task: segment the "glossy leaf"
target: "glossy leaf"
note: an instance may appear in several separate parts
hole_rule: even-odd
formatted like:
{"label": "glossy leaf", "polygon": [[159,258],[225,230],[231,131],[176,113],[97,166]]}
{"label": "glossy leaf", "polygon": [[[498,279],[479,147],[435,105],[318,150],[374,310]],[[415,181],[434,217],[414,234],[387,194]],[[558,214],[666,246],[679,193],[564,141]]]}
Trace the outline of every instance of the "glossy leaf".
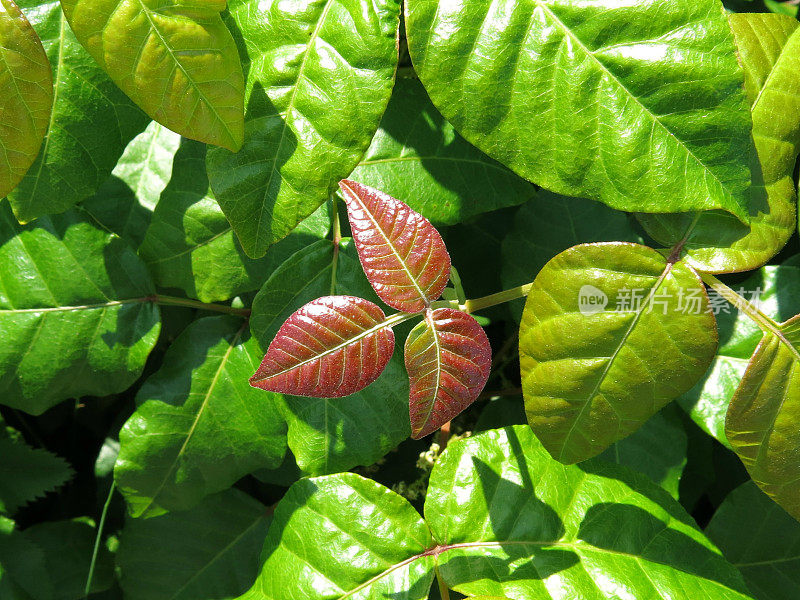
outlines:
{"label": "glossy leaf", "polygon": [[64,17],[59,3],[52,0],[20,0],[16,2],[27,16],[40,38],[52,67],[54,102],[47,129],[48,133],[36,159],[19,185],[8,197],[17,218],[24,223],[44,215],[63,212],[75,204],[94,194],[111,173],[129,141],[142,131],[149,120],[117,87],[78,42]]}
{"label": "glossy leaf", "polygon": [[327,205],[323,206],[297,226],[287,237],[270,247],[265,256],[260,259],[251,259],[245,253],[209,188],[205,165],[206,145],[185,139],[175,157],[172,176],[159,201],[139,252],[147,263],[158,286],[169,288],[179,288],[189,296],[205,302],[213,302],[225,300],[245,292],[256,290],[281,263],[297,250],[327,235],[330,225]]}
{"label": "glossy leaf", "polygon": [[449,308],[440,308],[426,311],[424,320],[411,331],[405,343],[405,363],[410,381],[410,394],[409,401],[412,438],[418,439],[435,431],[464,410],[475,401],[485,385],[490,372],[492,357],[489,341],[482,327],[466,312]]}
{"label": "glossy leaf", "polygon": [[149,519],[128,519],[122,531],[117,561],[121,576],[120,584],[128,600],[226,600],[235,598],[247,590],[257,575],[259,566],[258,556],[266,536],[269,520],[266,507],[238,490],[231,489],[208,497],[192,509]]}
{"label": "glossy leaf", "polygon": [[[729,446],[725,433],[725,418],[730,401],[741,380],[750,359],[763,335],[762,331],[753,320],[712,291],[710,295],[711,307],[716,316],[720,340],[720,346],[708,372],[694,387],[677,400],[698,426],[725,445]],[[800,267],[782,266],[765,266],[746,280],[732,287],[737,293],[767,316],[780,322],[800,313]]]}
{"label": "glossy leaf", "polygon": [[646,421],[642,426],[629,436],[616,442],[599,455],[600,459],[626,466],[645,474],[653,481],[668,491],[673,498],[679,499],[679,487],[684,469],[687,463],[687,436],[677,413],[680,409],[671,404]]}
{"label": "glossy leaf", "polygon": [[[425,600],[433,578],[434,556],[419,556],[433,545],[431,535],[419,514],[406,499],[375,482],[351,473],[301,480],[293,485],[278,505],[262,553],[265,559],[258,579],[242,600],[296,600],[300,598],[364,600],[376,598],[395,598],[399,600]],[[314,534],[314,543],[307,543],[308,536]]]}
{"label": "glossy leaf", "polygon": [[746,222],[750,180],[747,158],[753,150],[750,119],[742,87],[743,77],[726,17],[717,0],[681,0],[669,2],[599,3],[590,1],[536,0],[520,6],[514,0],[458,2],[439,0],[411,0],[405,5],[408,43],[412,61],[434,104],[466,139],[525,178],[554,192],[600,200],[615,209],[648,212],[672,212],[720,208]]}
{"label": "glossy leaf", "polygon": [[62,215],[37,220],[34,224],[20,227],[5,204],[0,206],[0,337],[6,341],[0,348],[0,403],[38,415],[62,400],[88,395],[102,396],[126,390],[140,375],[148,355],[157,340],[160,328],[159,309],[152,303],[153,285],[144,265],[126,243],[90,222],[81,212],[74,210]]}
{"label": "glossy leaf", "polygon": [[260,355],[258,343],[247,335],[247,323],[236,316],[206,317],[193,323],[170,346],[160,370],[147,379],[137,395],[137,408],[120,432],[120,450],[114,473],[117,486],[125,497],[132,516],[152,517],[173,510],[184,510],[195,506],[207,495],[227,489],[243,476],[257,469],[278,467],[284,455],[286,425],[279,413],[273,398],[249,387],[246,380],[257,366]]}
{"label": "glossy leaf", "polygon": [[[434,466],[425,503],[425,523],[403,498],[376,483],[350,473],[302,480],[294,485],[279,504],[262,554],[266,558],[259,577],[244,600],[313,598],[338,599],[394,598],[420,600],[428,596],[435,565],[447,586],[459,593],[530,600],[577,598],[605,599],[662,597],[674,600],[744,600],[749,598],[740,575],[698,530],[681,506],[651,482],[626,469],[600,462],[588,463],[585,468],[561,465],[549,457],[526,425],[485,432],[452,443]],[[317,543],[306,542],[311,531]]]}
{"label": "glossy leaf", "polygon": [[366,300],[351,296],[326,296],[306,304],[290,316],[280,328],[256,372],[250,379],[251,385],[269,391],[303,396],[335,398],[353,394],[371,384],[382,372],[392,355],[394,348],[394,334],[381,308]]}
{"label": "glossy leaf", "polygon": [[529,423],[550,453],[560,462],[575,463],[599,454],[612,443],[627,436],[670,401],[687,391],[704,373],[713,358],[717,344],[717,334],[713,315],[708,312],[708,300],[700,278],[682,263],[668,263],[662,255],[647,247],[624,243],[599,243],[576,246],[556,256],[539,272],[530,291],[522,318],[519,347],[523,390]]}
{"label": "glossy leaf", "polygon": [[[302,472],[315,475],[346,471],[358,465],[372,465],[410,435],[408,415],[408,380],[403,366],[402,353],[396,351],[380,378],[362,391],[347,397],[331,399],[274,395],[288,424],[288,444]],[[331,292],[332,270],[334,259],[333,245],[326,239],[299,251],[278,268],[260,290],[253,302],[250,323],[252,333],[265,349],[295,308]],[[355,248],[350,240],[344,240],[338,254],[338,267],[333,290],[334,294],[356,296],[379,301],[360,268]]]}
{"label": "glossy leaf", "polygon": [[[600,241],[624,241],[642,243],[642,238],[633,225],[630,217],[595,201],[564,196],[541,190],[536,197],[520,207],[514,216],[511,230],[502,239],[501,276],[503,288],[511,288],[529,283],[547,262],[557,254],[577,244]],[[519,300],[510,305],[517,322],[521,317],[524,300]]]}
{"label": "glossy leaf", "polygon": [[720,505],[706,529],[706,534],[722,550],[724,554],[741,572],[749,588],[758,600],[789,600],[795,595],[800,586],[800,524],[764,494],[750,481],[735,489]]}
{"label": "glossy leaf", "polygon": [[98,222],[136,247],[141,244],[155,207],[163,190],[169,181],[174,156],[180,142],[180,136],[156,122],[151,122],[146,129],[129,143],[111,175],[100,187],[96,194],[82,203],[82,207]]}
{"label": "glossy leaf", "polygon": [[800,28],[796,20],[778,15],[747,13],[731,15],[730,20],[745,73],[745,85],[752,112],[753,128],[757,157],[752,166],[753,182],[750,206],[750,228],[744,226],[729,215],[715,211],[694,215],[641,215],[640,220],[652,236],[664,244],[671,245],[685,239],[686,262],[699,269],[711,272],[732,272],[749,270],[763,265],[783,247],[795,229],[797,195],[792,175],[800,146],[800,86],[796,74],[800,68]]}
{"label": "glossy leaf", "polygon": [[340,185],[346,204],[353,237],[365,274],[380,298],[391,307],[407,312],[421,311],[440,296],[449,279],[451,263],[440,234],[426,219],[402,202],[380,191],[349,180],[343,180]]}
{"label": "glossy leaf", "polygon": [[521,203],[535,196],[535,187],[481,152],[464,140],[433,106],[420,82],[415,78],[398,78],[388,106],[370,146],[360,163],[348,178],[383,191],[392,197],[405,199],[411,208],[437,224],[448,225],[464,221],[478,214]]}
{"label": "glossy leaf", "polygon": [[732,448],[741,459],[755,483],[769,496],[795,518],[800,520],[800,431],[797,426],[797,415],[800,410],[800,318],[794,318],[781,326],[779,333],[768,333],[762,338],[730,403],[726,419],[725,432]]}
{"label": "glossy leaf", "polygon": [[37,156],[48,127],[53,100],[53,88],[50,65],[39,38],[23,14],[12,0],[0,0],[0,96],[4,98],[0,123],[0,198],[6,196],[21,180]]}
{"label": "glossy leaf", "polygon": [[120,88],[155,120],[184,136],[237,151],[242,144],[244,111],[244,81],[235,42],[219,15],[226,5],[224,0],[199,3],[193,0],[137,1],[114,0],[98,3],[94,0],[61,0],[61,4],[78,39]]}
{"label": "glossy leaf", "polygon": [[0,513],[13,514],[19,508],[64,484],[73,474],[73,470],[65,460],[43,449],[30,447],[24,441],[0,438],[0,498]]}
{"label": "glossy leaf", "polygon": [[390,96],[397,60],[399,5],[395,0],[380,0],[364,3],[359,0],[304,0],[288,3],[253,0],[230,0],[228,25],[239,41],[242,63],[247,73],[245,135],[243,148],[235,154],[219,149],[210,149],[207,160],[212,189],[248,256],[261,257],[268,247],[288,234],[327,199],[340,179],[347,176],[360,160],[373,137]]}

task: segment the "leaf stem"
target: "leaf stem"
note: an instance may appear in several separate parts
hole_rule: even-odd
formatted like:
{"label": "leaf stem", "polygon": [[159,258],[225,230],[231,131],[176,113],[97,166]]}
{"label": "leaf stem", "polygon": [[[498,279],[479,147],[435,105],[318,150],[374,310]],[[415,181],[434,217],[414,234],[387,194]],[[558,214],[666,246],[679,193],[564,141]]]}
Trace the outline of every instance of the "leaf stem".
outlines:
{"label": "leaf stem", "polygon": [[438,559],[434,567],[435,573],[440,595],[442,600],[450,600],[449,590],[444,581],[439,570]]}
{"label": "leaf stem", "polygon": [[199,301],[183,298],[161,295],[156,294],[149,299],[158,304],[180,306],[195,308],[202,310],[232,314],[248,318],[251,313],[250,309],[242,308],[236,308],[226,305],[210,303],[204,303]]}
{"label": "leaf stem", "polygon": [[779,324],[759,310],[755,306],[722,282],[712,274],[708,273],[701,273],[702,280],[721,296],[736,308],[740,310],[753,320],[762,330],[768,333],[772,333],[782,338],[784,337]]}
{"label": "leaf stem", "polygon": [[90,592],[98,553],[107,514],[115,489],[115,482],[113,479],[103,508],[98,526],[89,569],[83,595],[88,599]]}
{"label": "leaf stem", "polygon": [[533,284],[533,282],[527,284],[482,297],[475,299],[466,301],[462,308],[469,313],[481,310],[492,306],[510,301],[527,296]]}
{"label": "leaf stem", "polygon": [[331,194],[331,200],[333,243],[333,253],[331,279],[330,295],[335,295],[337,276],[339,249],[342,237],[340,220],[337,203],[336,194]]}

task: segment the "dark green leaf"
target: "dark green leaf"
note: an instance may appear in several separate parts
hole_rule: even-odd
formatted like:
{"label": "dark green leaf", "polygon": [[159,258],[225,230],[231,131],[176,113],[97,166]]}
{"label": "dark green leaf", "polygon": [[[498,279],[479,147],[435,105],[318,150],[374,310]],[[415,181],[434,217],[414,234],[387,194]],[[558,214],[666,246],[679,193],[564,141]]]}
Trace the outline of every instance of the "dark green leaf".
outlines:
{"label": "dark green leaf", "polygon": [[20,227],[5,204],[0,207],[0,339],[6,340],[0,349],[0,402],[38,415],[64,399],[86,395],[102,396],[123,391],[135,381],[158,337],[160,328],[159,309],[152,303],[153,285],[145,266],[126,243],[96,226],[79,210],[48,218],[41,218],[31,225]]}
{"label": "dark green leaf", "polygon": [[12,0],[0,0],[0,94],[3,98],[2,119],[0,123],[0,155],[4,158],[0,163],[0,198],[6,196],[20,181],[37,156],[48,127],[53,100],[53,86],[50,65],[39,38],[23,14]]}
{"label": "dark green leaf", "polygon": [[708,299],[699,276],[682,263],[668,263],[661,254],[644,246],[619,242],[586,244],[574,247],[554,257],[537,275],[523,311],[519,342],[522,383],[529,423],[548,450],[559,461],[572,464],[599,454],[612,443],[630,434],[670,401],[688,390],[704,373],[713,358],[718,341],[714,316],[708,312]]}
{"label": "dark green leaf", "polygon": [[256,290],[279,265],[294,252],[327,234],[330,226],[327,204],[302,222],[284,239],[270,248],[262,259],[251,259],[247,257],[209,188],[205,164],[206,146],[197,142],[184,140],[175,158],[172,176],[157,205],[151,223],[139,252],[147,263],[159,287],[182,289],[187,295],[208,302],[225,300],[244,292]]}
{"label": "dark green leaf", "polygon": [[92,58],[80,45],[69,27],[58,2],[50,0],[19,0],[18,4],[26,14],[40,37],[53,69],[54,102],[49,124],[49,130],[38,156],[18,187],[8,195],[16,217],[24,223],[46,214],[63,212],[76,203],[92,195],[108,177],[128,143],[147,125],[148,119],[114,84]]}
{"label": "dark green leaf", "polygon": [[247,321],[231,316],[202,318],[189,326],[170,347],[160,370],[147,380],[137,395],[137,409],[120,432],[120,450],[115,469],[115,481],[128,502],[129,510],[133,516],[151,517],[173,510],[184,510],[195,506],[207,495],[226,489],[243,476],[257,469],[278,467],[284,455],[286,426],[278,411],[273,398],[249,386],[248,379],[260,363],[261,351],[256,341],[247,334]]}
{"label": "dark green leaf", "polygon": [[396,82],[390,101],[377,132],[366,154],[349,178],[381,190],[389,195],[402,200],[436,224],[452,224],[463,221],[477,214],[521,203],[535,195],[536,188],[478,150],[463,139],[432,105],[424,89],[417,79],[401,78]]}
{"label": "dark green leaf", "polygon": [[748,586],[758,600],[790,600],[796,597],[800,584],[800,524],[764,494],[751,480],[733,491],[720,506],[706,529],[706,535],[722,550],[724,554],[741,572]]}
{"label": "dark green leaf", "polygon": [[754,353],[740,384],[730,403],[726,419],[725,432],[731,446],[743,462],[752,478],[764,492],[800,521],[800,429],[797,425],[800,411],[800,317],[796,317],[784,324],[775,332],[765,334]]}
{"label": "dark green leaf", "polygon": [[111,175],[100,187],[96,194],[82,203],[83,208],[104,227],[130,242],[133,247],[138,247],[141,243],[160,195],[169,180],[174,156],[181,137],[155,122],[151,122],[146,129],[129,143]]}
{"label": "dark green leaf", "polygon": [[9,438],[0,438],[0,507],[0,512],[12,514],[19,508],[65,483],[73,474],[73,470],[65,460],[45,450],[31,447],[21,441],[13,441]]}
{"label": "dark green leaf", "polygon": [[450,3],[443,0],[409,0],[405,5],[409,51],[416,70],[436,106],[468,141],[530,181],[559,193],[601,200],[613,208],[646,212],[672,212],[718,208],[731,212],[746,223],[750,180],[748,158],[752,152],[751,123],[731,31],[718,0],[674,0],[670,2],[601,3],[584,0],[536,0],[520,4],[514,0]]}
{"label": "dark green leaf", "polygon": [[669,246],[685,239],[686,261],[698,269],[713,272],[730,272],[750,270],[764,264],[782,248],[794,231],[797,197],[792,175],[800,146],[800,82],[796,75],[800,67],[800,24],[791,18],[775,15],[746,13],[731,15],[730,20],[745,73],[745,85],[752,112],[753,132],[757,154],[752,166],[753,180],[749,228],[727,214],[716,211],[701,214],[665,215],[641,215],[640,220],[652,236]]}
{"label": "dark green leaf", "polygon": [[[624,241],[642,243],[642,238],[630,223],[630,217],[594,201],[558,195],[544,190],[538,193],[537,197],[521,206],[514,216],[512,228],[502,241],[502,282],[504,289],[526,284],[533,280],[544,265],[557,254],[576,244],[599,241]],[[510,305],[514,316],[519,321],[525,300],[521,300]]]}
{"label": "dark green leaf", "polygon": [[373,137],[390,95],[396,66],[399,6],[396,0],[378,0],[366,3],[356,0],[301,1],[292,3],[265,3],[259,0],[231,0],[229,25],[239,43],[247,75],[245,142],[237,154],[212,148],[207,156],[212,189],[248,256],[261,257],[269,246],[287,235],[303,219],[313,213],[357,164]]}
{"label": "dark green leaf", "polygon": [[243,101],[244,81],[235,43],[219,14],[226,9],[226,0],[170,0],[154,2],[114,0],[99,3],[95,0],[61,0],[61,4],[78,39],[120,88],[154,119],[183,135],[235,151],[241,146],[243,134]]}
{"label": "dark green leaf", "polygon": [[121,584],[127,600],[226,600],[237,597],[248,589],[257,575],[259,566],[258,556],[267,533],[269,518],[265,507],[242,492],[233,489],[207,497],[193,509],[150,519],[128,519],[122,531],[116,562],[121,571]]}

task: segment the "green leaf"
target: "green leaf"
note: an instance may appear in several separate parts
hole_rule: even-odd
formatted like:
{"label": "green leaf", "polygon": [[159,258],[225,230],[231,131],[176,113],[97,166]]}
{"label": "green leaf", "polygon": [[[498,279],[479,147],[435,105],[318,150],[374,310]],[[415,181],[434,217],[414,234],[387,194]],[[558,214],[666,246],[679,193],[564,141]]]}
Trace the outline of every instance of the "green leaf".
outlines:
{"label": "green leaf", "polygon": [[727,600],[750,598],[739,573],[698,530],[690,517],[672,497],[641,475],[598,460],[581,467],[562,465],[550,458],[526,425],[485,432],[451,443],[433,468],[426,500],[424,523],[406,500],[378,484],[350,473],[302,480],[293,485],[278,505],[262,554],[265,559],[259,578],[242,600],[400,598],[408,600],[426,599],[436,566],[448,586],[459,593],[511,597],[522,600],[653,598]]}
{"label": "green leaf", "polygon": [[364,600],[382,598],[395,598],[399,600],[425,600],[433,578],[434,556],[419,556],[433,545],[431,535],[419,514],[404,498],[377,483],[351,473],[301,480],[292,486],[278,505],[262,553],[266,559],[254,586],[241,600],[295,600],[299,598]]}
{"label": "green leaf", "polygon": [[765,6],[772,12],[797,18],[800,8],[796,3],[791,0],[764,0]]}
{"label": "green leaf", "polygon": [[749,172],[747,159],[753,151],[751,125],[731,31],[718,0],[676,0],[671,2],[601,3],[584,0],[534,0],[529,2],[477,0],[467,5],[436,0],[409,0],[406,4],[406,25],[411,59],[434,104],[468,141],[532,182],[559,193],[597,199],[616,209],[657,213],[720,208],[748,223]]}
{"label": "green leaf", "polygon": [[327,235],[330,225],[327,203],[302,222],[285,238],[269,248],[265,256],[259,259],[248,259],[209,188],[205,165],[206,145],[184,139],[175,157],[171,178],[159,201],[139,252],[146,261],[159,287],[182,289],[188,296],[207,302],[221,301],[245,292],[256,290],[281,263],[299,249]]}
{"label": "green leaf", "polygon": [[24,223],[47,214],[64,212],[74,204],[92,195],[108,177],[130,140],[143,130],[148,122],[146,117],[114,84],[78,42],[68,25],[58,2],[50,0],[19,0],[18,4],[26,13],[42,42],[53,69],[54,100],[46,138],[37,158],[17,188],[8,194],[15,216]]}
{"label": "green leaf", "polygon": [[190,510],[149,519],[128,519],[122,532],[116,561],[121,573],[121,586],[128,600],[226,600],[234,598],[245,592],[258,573],[259,565],[258,556],[265,539],[270,519],[264,506],[235,488],[207,497],[198,505]]}
{"label": "green leaf", "polygon": [[37,220],[33,225],[19,226],[6,204],[0,207],[0,339],[7,340],[0,348],[0,403],[38,415],[60,401],[85,395],[101,396],[124,391],[138,378],[160,331],[159,308],[152,303],[153,285],[144,265],[126,243],[91,223],[80,210],[73,210],[61,215]]}
{"label": "green leaf", "polygon": [[393,197],[401,199],[436,224],[448,225],[463,221],[478,214],[522,203],[535,195],[535,187],[481,152],[464,140],[433,106],[420,82],[411,78],[399,78],[396,83],[390,101],[377,132],[368,150],[348,179],[379,189]]}
{"label": "green leaf", "polygon": [[631,435],[613,444],[598,456],[601,459],[627,466],[646,475],[656,483],[668,491],[673,498],[678,499],[680,481],[687,462],[687,437],[682,424],[675,411],[680,410],[673,406],[667,406],[647,421]]}
{"label": "green leaf", "polygon": [[111,175],[100,187],[96,194],[82,203],[83,208],[102,226],[118,235],[136,247],[140,245],[160,195],[169,180],[174,156],[178,148],[181,136],[152,121],[146,129],[129,143]]}
{"label": "green leaf", "polygon": [[800,587],[800,524],[764,494],[753,482],[749,481],[733,491],[720,506],[706,529],[706,535],[722,550],[724,554],[741,572],[749,588],[758,600],[788,600],[794,597]]}
{"label": "green leaf", "polygon": [[[591,200],[563,196],[542,190],[536,197],[522,205],[515,214],[511,230],[502,239],[501,279],[504,288],[516,287],[530,282],[547,262],[557,254],[577,244],[599,241],[623,241],[642,243],[642,237],[633,227],[628,216]],[[525,301],[520,299],[510,305],[516,321],[520,319]]]}
{"label": "green leaf", "polygon": [[63,459],[45,450],[31,447],[22,441],[13,441],[9,438],[0,438],[0,455],[3,459],[0,463],[0,512],[12,514],[19,508],[63,484],[72,477],[73,471],[69,464]]}
{"label": "green leaf", "polygon": [[269,246],[287,235],[303,219],[313,213],[358,163],[373,137],[390,96],[397,60],[399,5],[396,0],[378,0],[366,3],[356,0],[303,0],[293,3],[265,3],[259,0],[231,0],[229,25],[240,44],[247,76],[245,138],[241,151],[236,154],[211,148],[207,159],[212,189],[248,256],[261,257]]}
{"label": "green leaf", "polygon": [[718,341],[714,317],[708,311],[708,299],[699,276],[682,263],[671,263],[651,248],[622,242],[578,245],[556,256],[539,272],[528,295],[521,322],[519,347],[523,390],[528,421],[548,451],[560,462],[575,463],[598,454],[611,444],[630,434],[670,401],[685,392],[703,375],[713,358]]}
{"label": "green leaf", "polygon": [[13,600],[49,600],[55,596],[52,580],[42,574],[46,574],[45,556],[43,550],[26,537],[24,533],[18,530],[14,521],[0,515],[0,592],[4,592],[3,599],[8,595]]}
{"label": "green leaf", "polygon": [[752,112],[753,132],[757,156],[751,167],[753,178],[749,228],[723,212],[675,215],[640,215],[640,220],[650,235],[664,244],[671,245],[685,239],[686,262],[698,269],[714,273],[746,271],[763,265],[783,247],[795,229],[797,195],[792,175],[800,147],[800,84],[796,75],[800,67],[800,23],[788,17],[766,14],[745,13],[730,15],[730,21],[745,72],[745,85]]}
{"label": "green leaf", "polygon": [[132,515],[150,517],[172,510],[184,510],[195,506],[207,495],[227,489],[243,476],[257,469],[278,467],[284,455],[286,426],[278,411],[273,398],[249,386],[248,379],[260,363],[261,351],[256,341],[247,334],[247,322],[232,316],[202,318],[189,326],[168,349],[162,368],[144,383],[137,395],[137,409],[120,432],[120,450],[115,469],[115,481],[125,497]]}
{"label": "green leaf", "polygon": [[[711,310],[716,314],[720,340],[720,346],[708,372],[694,387],[677,400],[697,425],[724,445],[729,446],[725,433],[725,418],[730,401],[743,376],[748,363],[762,336],[762,331],[752,319],[735,308],[712,290],[709,294]],[[766,266],[733,288],[736,292],[767,316],[781,322],[800,312],[800,268],[789,266]]]}
{"label": "green leaf", "polygon": [[751,477],[762,490],[796,519],[800,520],[800,430],[797,425],[800,408],[800,317],[796,317],[782,325],[777,331],[765,334],[754,353],[740,384],[730,403],[726,419],[725,432],[731,446],[742,461]]}
{"label": "green leaf", "polygon": [[485,432],[450,445],[433,469],[425,505],[425,519],[442,550],[438,556],[440,572],[451,589],[467,594],[507,595],[526,600],[572,597],[592,599],[647,598],[663,597],[677,600],[749,598],[738,573],[705,538],[679,504],[645,478],[620,467],[601,462],[590,462],[582,467],[561,465],[550,458],[526,425]]}
{"label": "green leaf", "polygon": [[0,124],[0,155],[3,159],[0,163],[0,198],[6,196],[21,180],[37,156],[48,127],[53,100],[53,87],[50,65],[39,38],[23,14],[12,0],[0,0],[0,94],[3,98],[2,120]]}
{"label": "green leaf", "polygon": [[[316,475],[348,470],[356,466],[373,464],[410,435],[408,408],[409,389],[401,350],[396,349],[384,372],[376,381],[360,392],[341,398],[329,399],[274,395],[288,424],[288,444],[295,456],[299,466],[305,473]],[[332,267],[334,257],[333,246],[330,241],[322,240],[296,253],[275,271],[254,299],[250,323],[252,335],[260,341],[262,350],[268,347],[280,327],[298,306],[330,293],[363,297],[378,303],[377,297],[363,274],[354,245],[350,240],[344,240],[339,251],[336,283],[331,291]]]}
{"label": "green leaf", "polygon": [[225,0],[198,2],[194,0],[138,0],[134,2],[115,0],[98,3],[94,0],[60,0],[70,24],[78,39],[120,88],[154,119],[169,128],[188,137],[236,151],[242,145],[244,109],[244,80],[235,42],[219,15],[226,7]]}

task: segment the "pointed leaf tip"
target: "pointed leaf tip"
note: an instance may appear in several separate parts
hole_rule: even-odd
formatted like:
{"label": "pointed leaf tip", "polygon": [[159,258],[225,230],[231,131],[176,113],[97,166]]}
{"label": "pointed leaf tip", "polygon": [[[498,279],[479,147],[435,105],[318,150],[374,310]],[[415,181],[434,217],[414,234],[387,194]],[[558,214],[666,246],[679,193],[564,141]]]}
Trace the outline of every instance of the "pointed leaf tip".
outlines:
{"label": "pointed leaf tip", "polygon": [[349,180],[342,180],[339,184],[345,200],[354,241],[366,275],[379,297],[390,306],[405,312],[419,312],[440,297],[449,279],[451,261],[441,236],[428,220],[404,203],[374,188]]}
{"label": "pointed leaf tip", "polygon": [[427,310],[425,320],[412,330],[405,343],[405,362],[411,384],[409,402],[409,407],[413,438],[418,439],[433,432],[464,410],[476,399],[488,380],[491,364],[491,347],[484,331],[474,318],[465,312],[449,308]]}
{"label": "pointed leaf tip", "polygon": [[377,379],[391,358],[394,347],[394,334],[390,326],[385,324],[385,315],[378,306],[364,299],[350,296],[330,296],[317,299],[305,305],[290,316],[278,331],[257,371],[250,380],[250,385],[269,391],[302,396],[331,398],[347,396],[363,389]]}

